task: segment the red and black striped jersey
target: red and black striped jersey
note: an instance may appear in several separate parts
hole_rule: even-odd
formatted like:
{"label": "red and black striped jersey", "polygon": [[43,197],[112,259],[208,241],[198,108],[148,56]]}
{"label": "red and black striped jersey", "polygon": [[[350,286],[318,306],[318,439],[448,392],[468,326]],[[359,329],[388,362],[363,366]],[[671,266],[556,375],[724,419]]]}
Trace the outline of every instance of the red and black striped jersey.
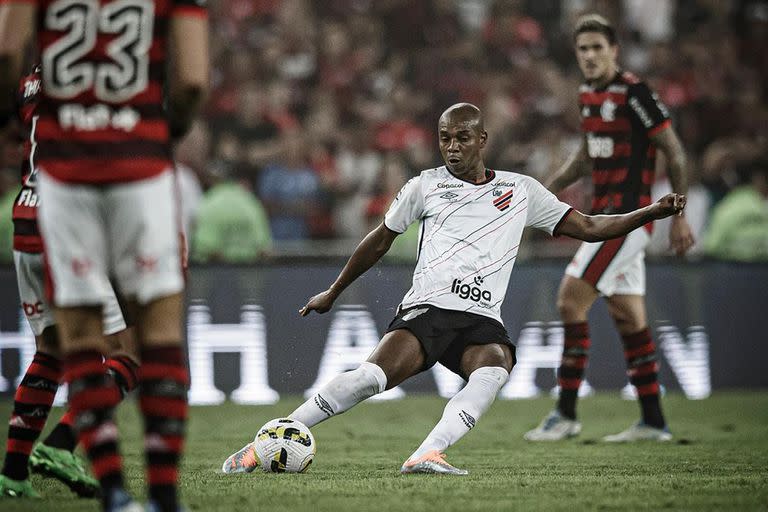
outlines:
{"label": "red and black striped jersey", "polygon": [[42,94],[38,106],[36,162],[41,171],[63,182],[97,184],[135,181],[157,175],[171,166],[171,152],[168,122],[164,110],[169,22],[176,15],[207,16],[204,0],[25,0],[37,5],[37,40],[42,68]]}
{"label": "red and black striped jersey", "polygon": [[17,111],[24,138],[24,157],[21,168],[22,187],[17,196],[13,206],[12,216],[14,229],[13,244],[14,250],[31,253],[39,253],[44,250],[37,223],[37,210],[40,202],[35,188],[36,176],[35,160],[36,148],[35,132],[37,119],[36,109],[40,95],[41,85],[40,66],[35,66],[30,74],[22,78],[17,95]]}
{"label": "red and black striped jersey", "polygon": [[579,91],[579,104],[588,153],[593,160],[593,170],[592,175],[594,190],[591,214],[624,213],[651,204],[651,186],[655,180],[656,147],[650,137],[670,125],[669,113],[664,105],[645,83],[629,72],[619,72],[607,86],[597,89],[588,84],[581,85]]}

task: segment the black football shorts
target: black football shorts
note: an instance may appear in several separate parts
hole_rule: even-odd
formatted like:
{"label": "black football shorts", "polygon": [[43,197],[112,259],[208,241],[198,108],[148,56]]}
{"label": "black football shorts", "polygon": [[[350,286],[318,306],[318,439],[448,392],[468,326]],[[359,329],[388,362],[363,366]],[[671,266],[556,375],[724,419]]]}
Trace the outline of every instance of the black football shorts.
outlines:
{"label": "black football shorts", "polygon": [[510,347],[514,363],[516,350],[505,328],[500,322],[485,316],[459,311],[448,310],[429,305],[418,305],[400,311],[387,327],[387,332],[402,329],[410,330],[420,342],[426,355],[424,370],[428,369],[438,362],[463,378],[468,378],[461,371],[461,359],[466,348],[471,345],[500,344]]}

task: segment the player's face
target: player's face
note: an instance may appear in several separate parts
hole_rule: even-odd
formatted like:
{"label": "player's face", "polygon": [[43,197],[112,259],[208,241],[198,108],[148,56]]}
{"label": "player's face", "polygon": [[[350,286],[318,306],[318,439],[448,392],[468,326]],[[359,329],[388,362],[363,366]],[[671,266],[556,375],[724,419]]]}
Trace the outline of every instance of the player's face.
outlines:
{"label": "player's face", "polygon": [[465,122],[453,123],[449,121],[440,121],[438,129],[440,151],[445,164],[451,172],[458,175],[469,173],[481,164],[481,149],[484,148],[487,136],[485,132],[477,130],[477,124],[473,122]]}
{"label": "player's face", "polygon": [[616,70],[616,61],[618,53],[618,49],[617,45],[611,45],[604,34],[597,32],[585,32],[578,35],[576,39],[576,54],[579,66],[586,80],[593,82],[599,82],[610,78]]}

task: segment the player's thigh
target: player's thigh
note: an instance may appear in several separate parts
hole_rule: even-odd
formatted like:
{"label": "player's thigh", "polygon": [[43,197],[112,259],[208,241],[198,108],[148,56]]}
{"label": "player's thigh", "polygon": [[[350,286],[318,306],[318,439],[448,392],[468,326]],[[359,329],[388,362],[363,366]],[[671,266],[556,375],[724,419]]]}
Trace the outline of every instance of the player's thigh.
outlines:
{"label": "player's thigh", "polygon": [[422,345],[413,333],[405,329],[397,329],[386,334],[382,339],[367,360],[381,367],[387,377],[387,389],[391,389],[410,377],[422,371],[425,364],[425,355]]}
{"label": "player's thigh", "polygon": [[642,295],[615,295],[606,298],[609,313],[613,319],[618,331],[623,335],[628,335],[636,333],[647,327],[647,313],[645,303],[645,297]]}
{"label": "player's thigh", "polygon": [[54,311],[62,352],[66,354],[84,350],[94,350],[104,354],[109,352],[103,335],[103,308],[100,304],[95,306],[84,306],[56,307]]}
{"label": "player's thigh", "polygon": [[100,188],[61,183],[42,173],[37,183],[42,200],[39,207],[38,218],[46,249],[44,258],[47,265],[48,297],[56,307],[101,306],[112,291],[108,276],[108,251],[106,229],[103,214],[103,192]]}
{"label": "player's thigh", "polygon": [[174,180],[170,170],[157,176],[135,182],[113,185],[107,191],[107,222],[110,235],[111,263],[119,289],[123,296],[146,306],[156,300],[183,292],[184,283],[181,261],[179,234],[180,230]]}
{"label": "player's thigh", "polygon": [[480,344],[469,345],[465,348],[461,358],[460,364],[462,373],[467,377],[476,370],[483,367],[502,367],[510,373],[514,365],[515,359],[512,349],[509,345],[500,343]]}
{"label": "player's thigh", "polygon": [[155,299],[146,304],[132,303],[131,308],[136,311],[135,316],[136,320],[135,329],[138,344],[142,347],[157,347],[181,344],[183,336],[183,324],[182,319],[184,298],[182,293],[174,294]]}
{"label": "player's thigh", "polygon": [[42,349],[41,342],[46,346],[43,336],[45,330],[53,327],[55,323],[53,312],[45,297],[45,285],[43,255],[39,253],[29,253],[18,251],[13,252],[20,301],[23,311],[33,333],[38,341],[37,348]]}

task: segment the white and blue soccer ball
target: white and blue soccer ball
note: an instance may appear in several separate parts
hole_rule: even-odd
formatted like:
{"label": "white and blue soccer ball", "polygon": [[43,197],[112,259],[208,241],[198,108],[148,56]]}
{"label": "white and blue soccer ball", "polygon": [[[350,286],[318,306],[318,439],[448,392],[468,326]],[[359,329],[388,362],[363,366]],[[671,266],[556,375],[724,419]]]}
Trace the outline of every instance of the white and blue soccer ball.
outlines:
{"label": "white and blue soccer ball", "polygon": [[303,473],[313,461],[316,451],[316,443],[311,431],[301,422],[286,418],[278,418],[268,422],[258,430],[254,440],[254,450],[264,472],[277,473]]}

